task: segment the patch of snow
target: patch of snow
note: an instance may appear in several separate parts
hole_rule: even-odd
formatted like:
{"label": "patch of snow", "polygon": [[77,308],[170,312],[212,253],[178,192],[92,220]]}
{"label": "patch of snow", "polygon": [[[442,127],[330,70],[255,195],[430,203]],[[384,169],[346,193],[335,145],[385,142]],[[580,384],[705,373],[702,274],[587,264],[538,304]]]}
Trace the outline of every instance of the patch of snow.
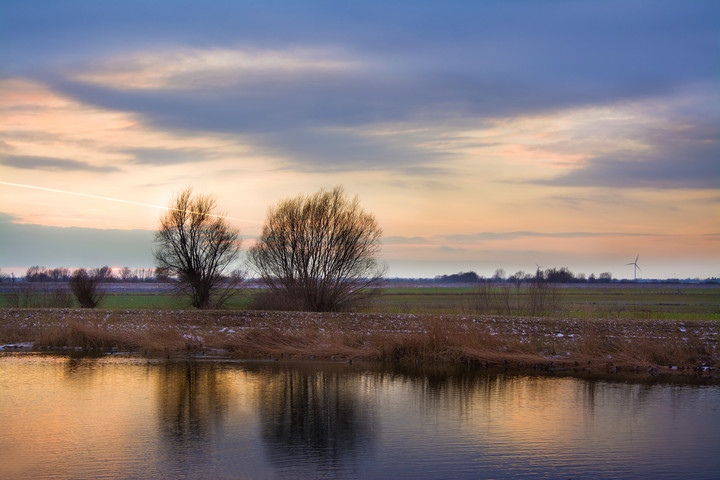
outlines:
{"label": "patch of snow", "polygon": [[34,343],[32,342],[19,342],[21,343],[16,343],[10,344],[0,345],[0,350],[21,349],[30,349],[32,348]]}

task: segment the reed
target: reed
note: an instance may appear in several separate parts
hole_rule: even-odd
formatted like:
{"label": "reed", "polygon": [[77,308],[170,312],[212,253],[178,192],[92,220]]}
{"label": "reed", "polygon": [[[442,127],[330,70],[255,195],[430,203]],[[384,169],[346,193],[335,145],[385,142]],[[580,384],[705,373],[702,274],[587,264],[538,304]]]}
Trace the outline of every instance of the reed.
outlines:
{"label": "reed", "polygon": [[527,286],[502,284],[480,283],[469,295],[462,310],[468,313],[517,315],[529,315],[534,316],[548,314],[552,315],[562,307],[562,298],[558,287],[553,284],[542,281],[531,283]]}
{"label": "reed", "polygon": [[478,315],[438,315],[241,311],[123,311],[67,309],[0,309],[0,343],[34,342],[35,347],[72,347],[87,351],[122,350],[164,355],[219,351],[238,357],[271,358],[361,359],[366,360],[420,363],[476,364],[539,369],[557,368],[605,370],[624,368],[644,369],[659,367],[677,367],[678,372],[720,367],[717,322],[707,320],[683,321],[611,318],[606,320]]}

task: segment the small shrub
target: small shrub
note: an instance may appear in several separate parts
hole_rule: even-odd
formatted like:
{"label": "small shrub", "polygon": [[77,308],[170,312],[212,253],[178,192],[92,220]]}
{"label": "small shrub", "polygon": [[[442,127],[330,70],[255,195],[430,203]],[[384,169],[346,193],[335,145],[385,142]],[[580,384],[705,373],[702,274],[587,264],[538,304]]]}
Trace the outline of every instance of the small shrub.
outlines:
{"label": "small shrub", "polygon": [[65,285],[61,285],[26,283],[20,283],[15,285],[5,296],[5,300],[7,307],[14,308],[69,308],[73,306],[73,299],[72,295]]}
{"label": "small shrub", "polygon": [[528,299],[526,307],[531,315],[537,315],[545,313],[554,313],[559,307],[560,301],[558,288],[554,285],[550,283],[542,281],[538,281],[531,284],[527,292]]}
{"label": "small shrub", "polygon": [[528,287],[521,289],[519,285],[514,288],[506,285],[498,286],[486,283],[480,283],[470,297],[465,309],[466,313],[491,314],[503,314],[507,315],[518,314],[525,314],[534,316],[553,313],[561,307],[561,300],[558,288],[554,285],[547,282],[540,281],[531,283]]}
{"label": "small shrub", "polygon": [[271,291],[263,291],[254,295],[248,309],[255,310],[280,311],[298,311],[303,309],[303,304],[298,298]]}
{"label": "small shrub", "polygon": [[91,275],[84,269],[79,269],[74,272],[69,281],[70,288],[82,308],[95,308],[105,295],[105,291],[100,286],[101,278],[97,275]]}

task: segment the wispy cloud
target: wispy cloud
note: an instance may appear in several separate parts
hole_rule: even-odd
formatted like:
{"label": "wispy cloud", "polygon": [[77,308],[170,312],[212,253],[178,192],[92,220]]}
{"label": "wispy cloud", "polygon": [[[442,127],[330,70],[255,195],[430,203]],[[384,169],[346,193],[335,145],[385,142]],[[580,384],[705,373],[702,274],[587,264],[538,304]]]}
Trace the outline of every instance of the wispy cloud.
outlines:
{"label": "wispy cloud", "polygon": [[426,237],[417,237],[389,236],[383,238],[383,243],[395,245],[442,245],[447,248],[451,245],[479,244],[484,242],[488,242],[521,239],[539,239],[549,238],[561,239],[584,238],[625,237],[646,237],[661,236],[665,234],[622,232],[548,232],[517,231],[513,232],[480,232],[469,234],[454,234],[434,235]]}
{"label": "wispy cloud", "polygon": [[119,168],[108,165],[93,165],[86,162],[66,159],[43,157],[14,155],[10,155],[0,158],[0,164],[10,167],[33,170],[66,171],[108,172],[113,172],[120,171]]}
{"label": "wispy cloud", "polygon": [[383,244],[390,245],[398,244],[403,245],[407,245],[411,244],[418,245],[425,245],[433,243],[429,238],[417,236],[413,237],[395,236],[387,236],[382,238]]}
{"label": "wispy cloud", "polygon": [[80,72],[68,74],[72,80],[120,90],[140,90],[153,89],[189,91],[202,91],[208,94],[215,90],[240,87],[245,88],[252,85],[260,86],[269,81],[273,81],[273,88],[278,88],[282,83],[297,82],[304,78],[320,78],[341,73],[347,75],[358,72],[362,66],[359,61],[350,61],[342,54],[325,49],[312,49],[264,50],[255,48],[239,49],[216,48],[208,49],[189,48],[181,49],[174,48],[165,51],[141,52],[123,55],[99,62],[94,62],[90,68],[79,67]]}
{"label": "wispy cloud", "polygon": [[642,125],[631,129],[642,148],[630,150],[622,148],[592,156],[564,173],[553,178],[537,181],[542,184],[564,186],[602,186],[614,188],[682,188],[715,189],[720,187],[720,169],[718,159],[720,148],[720,97],[706,97],[702,101],[709,102],[717,107],[715,114],[702,117],[661,118],[662,124],[647,128]]}
{"label": "wispy cloud", "polygon": [[[43,83],[26,79],[0,79],[0,134],[4,156],[3,164],[17,168],[32,168],[60,170],[82,170],[100,173],[111,173],[136,163],[160,165],[215,160],[245,158],[251,156],[251,148],[238,137],[225,134],[209,134],[205,132],[177,131],[158,129],[137,114],[94,107],[58,93]],[[57,155],[58,150],[62,152],[62,156]]]}
{"label": "wispy cloud", "polygon": [[209,152],[201,149],[191,149],[153,148],[137,148],[125,150],[125,152],[131,155],[134,159],[134,163],[142,165],[173,165],[194,162],[203,162],[208,160]]}

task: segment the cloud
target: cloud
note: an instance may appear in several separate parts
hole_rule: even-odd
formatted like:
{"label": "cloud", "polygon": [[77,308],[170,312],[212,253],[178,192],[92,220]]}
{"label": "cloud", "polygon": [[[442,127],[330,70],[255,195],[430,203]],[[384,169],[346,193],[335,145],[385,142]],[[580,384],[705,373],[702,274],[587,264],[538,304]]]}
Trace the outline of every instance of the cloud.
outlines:
{"label": "cloud", "polygon": [[[146,3],[129,1],[113,9],[76,3],[62,9],[46,7],[39,16],[35,9],[18,5],[8,6],[1,44],[13,45],[5,69],[39,79],[80,103],[131,114],[152,128],[252,137],[253,147],[281,158],[293,168],[305,171],[347,171],[380,168],[424,174],[428,171],[411,167],[434,167],[452,157],[451,132],[458,129],[472,129],[489,120],[507,119],[670,96],[687,85],[716,83],[717,28],[713,20],[720,12],[716,1],[681,4],[645,2],[452,2],[448,5],[400,2],[379,6],[371,2],[343,4],[309,3],[300,7],[288,1],[265,2],[261,5],[214,3],[200,7],[188,2],[172,11]],[[389,123],[426,126],[425,137],[397,132],[387,136],[371,133],[375,125]],[[149,163],[163,162],[150,154]]]}
{"label": "cloud", "polygon": [[678,152],[677,156],[658,159],[654,158],[616,158],[598,157],[591,159],[585,167],[550,180],[536,182],[548,185],[580,187],[586,186],[620,188],[645,188],[713,189],[720,188],[720,172],[718,172],[717,155],[718,151],[714,150],[709,152],[691,152],[689,158],[683,153]]}
{"label": "cloud", "polygon": [[465,253],[468,251],[466,250],[461,248],[451,247],[446,245],[442,245],[436,249],[438,251],[442,253],[449,254]]}
{"label": "cloud", "polygon": [[428,238],[424,237],[414,236],[416,237],[392,236],[382,237],[382,243],[386,245],[392,245],[396,244],[405,245],[413,244],[420,245],[426,245],[432,243]]}
{"label": "cloud", "polygon": [[120,171],[120,169],[112,166],[104,165],[93,165],[86,162],[57,158],[15,155],[9,155],[0,159],[0,164],[11,167],[22,169],[60,171],[76,171],[99,172],[103,173]]}
{"label": "cloud", "polygon": [[639,89],[671,74],[673,78],[692,77],[713,72],[713,64],[704,54],[716,39],[718,6],[713,0],[686,2],[625,1],[583,2],[475,2],[451,1],[446,3],[403,1],[381,4],[370,2],[295,2],[287,0],[256,3],[177,1],[173,10],[160,3],[131,0],[112,6],[70,0],[61,6],[45,4],[40,12],[34,2],[18,2],[4,7],[2,30],[10,64],[22,64],[34,60],[42,63],[72,51],[76,57],[97,57],[98,50],[107,52],[150,45],[155,50],[168,45],[183,45],[183,52],[200,48],[222,52],[248,43],[272,52],[303,45],[330,45],[338,48],[398,59],[397,69],[404,69],[429,56],[436,64],[456,66],[445,71],[485,70],[494,78],[519,77],[532,72],[539,81],[565,79],[567,84],[577,86],[582,79],[596,80],[590,86],[608,85],[612,79],[623,78]]}
{"label": "cloud", "polygon": [[694,125],[682,124],[676,129],[665,129],[649,132],[637,132],[644,137],[647,149],[638,151],[620,151],[592,157],[586,160],[580,167],[550,179],[536,181],[547,185],[583,187],[640,188],[670,188],[715,189],[720,187],[720,167],[718,161],[720,157],[720,122],[713,125]]}
{"label": "cloud", "polygon": [[131,155],[135,159],[135,163],[142,165],[171,165],[194,162],[202,162],[208,159],[207,152],[199,150],[164,149],[158,148],[138,148],[125,150],[125,152]]}
{"label": "cloud", "polygon": [[98,267],[103,265],[139,267],[148,268],[153,266],[154,262],[152,254],[154,232],[149,230],[126,230],[50,227],[38,225],[15,223],[17,217],[0,212],[0,226],[3,247],[0,251],[0,265],[20,267],[34,265],[42,265],[48,267]]}
{"label": "cloud", "polygon": [[401,136],[381,137],[368,134],[359,129],[351,132],[343,130],[329,129],[318,129],[296,130],[292,129],[281,134],[261,136],[260,145],[264,145],[267,152],[278,158],[283,158],[289,168],[310,172],[337,172],[357,170],[394,170],[413,176],[434,176],[446,173],[444,168],[432,165],[444,158],[449,158],[451,154],[423,149],[410,139]]}
{"label": "cloud", "polygon": [[[671,2],[611,0],[600,2],[461,1],[327,2],[232,2],[179,0],[172,4],[134,0],[107,2],[29,0],[4,3],[0,23],[0,138],[3,157],[35,157],[37,171],[0,165],[3,181],[59,187],[83,183],[95,194],[159,200],[188,180],[217,193],[258,219],[281,192],[311,191],[324,184],[344,183],[367,198],[394,233],[408,234],[408,243],[393,237],[387,247],[409,255],[443,245],[478,251],[487,244],[507,242],[513,249],[586,243],[588,250],[615,240],[557,240],[517,232],[547,229],[556,232],[625,230],[682,232],[689,224],[697,231],[717,231],[712,203],[700,204],[717,186],[718,69],[720,1]],[[124,216],[110,217],[102,205],[93,205],[104,223],[87,223],[66,206],[63,214],[30,212],[37,204],[30,193],[2,192],[9,210],[25,219],[87,226],[128,224]],[[413,236],[424,232],[467,232],[470,225],[503,230],[450,239],[428,235],[429,249]],[[61,159],[122,170],[91,184],[99,175],[69,168],[85,165],[56,162]]]}
{"label": "cloud", "polygon": [[[142,116],[120,109],[114,110],[100,109],[59,94],[47,85],[33,80],[17,78],[0,80],[0,129],[2,136],[0,151],[3,165],[17,168],[60,171],[116,172],[126,170],[133,164],[163,166],[183,163],[246,159],[252,156],[252,148],[236,135],[158,129],[144,122]],[[63,159],[53,155],[56,151],[62,151]]]}
{"label": "cloud", "polygon": [[258,49],[186,49],[152,52],[141,52],[94,63],[91,68],[71,75],[71,79],[81,83],[94,84],[118,90],[141,90],[150,89],[163,90],[202,91],[207,94],[217,89],[257,87],[269,78],[273,79],[275,89],[284,83],[313,80],[339,73],[356,74],[362,65],[358,62],[349,61],[340,54],[323,49],[262,50]]}
{"label": "cloud", "polygon": [[[672,152],[673,144],[664,138],[686,136],[685,150],[705,166],[717,150],[717,143],[701,144],[705,139],[692,142],[692,137],[716,120],[708,111],[682,111],[687,105],[677,105],[677,94],[644,91],[640,94],[592,96],[583,99],[562,88],[556,93],[532,92],[536,85],[498,86],[479,73],[457,81],[422,71],[390,74],[381,66],[351,75],[345,70],[332,75],[277,77],[265,71],[258,72],[242,86],[189,82],[186,89],[126,89],[60,78],[48,79],[55,88],[80,101],[111,110],[134,112],[149,127],[165,131],[211,132],[224,135],[236,135],[251,142],[256,151],[281,159],[293,168],[305,171],[347,171],[382,168],[423,174],[456,157],[458,148],[491,151],[504,149],[512,156],[507,144],[494,139],[463,136],[463,131],[478,130],[511,119],[536,115],[539,120],[565,115],[564,111],[589,112],[605,107],[611,111],[602,118],[608,136],[577,129],[572,136],[539,146],[518,144],[526,151],[525,155],[557,157],[556,164],[572,166],[581,158],[596,158],[594,163],[610,165],[607,173],[591,171],[586,177],[602,179],[611,176],[616,169],[609,160],[622,153],[623,146],[643,142],[655,151],[648,158]],[[687,132],[673,132],[670,125],[661,126],[672,136],[664,137],[646,128],[642,122],[653,115],[670,121],[678,116],[688,119]],[[694,102],[718,103],[713,90],[697,97]],[[643,103],[663,106],[663,111],[649,112]],[[396,125],[396,129],[384,133],[376,127],[385,124]],[[623,110],[627,118],[613,117],[612,110]],[[590,125],[594,121],[588,117],[572,119]],[[697,178],[706,177],[707,168],[700,168]],[[589,181],[569,176],[568,183]],[[555,184],[563,184],[564,175],[559,175]]]}
{"label": "cloud", "polygon": [[511,232],[480,232],[469,234],[453,234],[435,235],[424,237],[417,237],[391,236],[383,238],[383,243],[389,245],[438,245],[445,250],[456,250],[448,245],[457,245],[478,244],[486,242],[522,239],[563,238],[561,239],[584,238],[625,237],[642,237],[657,236],[661,234],[647,233],[621,232],[548,232],[518,231]]}
{"label": "cloud", "polygon": [[[669,95],[684,85],[717,80],[711,57],[717,53],[715,25],[708,20],[719,8],[707,1],[681,6],[607,2],[600,4],[521,4],[484,2],[478,6],[458,1],[442,8],[431,5],[351,6],[307,5],[300,9],[286,2],[276,2],[283,8],[255,7],[251,13],[239,6],[222,5],[221,12],[186,6],[185,14],[197,18],[213,17],[211,32],[195,22],[188,30],[187,17],[164,14],[161,27],[166,42],[157,42],[152,34],[136,47],[101,57],[94,53],[44,70],[44,79],[62,92],[99,107],[138,113],[157,128],[207,131],[258,136],[258,142],[307,171],[332,167],[351,171],[364,161],[396,166],[442,161],[447,151],[418,148],[415,138],[398,135],[375,138],[366,134],[367,127],[382,122],[427,123],[442,131],[449,122],[479,123],[484,120],[543,114],[581,106],[613,104]],[[154,7],[133,4],[110,18],[102,8],[89,8],[84,13],[109,28],[131,28],[138,21],[123,13],[134,7],[153,16]],[[368,24],[361,18],[373,18],[372,36],[367,34]],[[10,25],[10,37],[25,35]],[[219,40],[198,43],[202,34]],[[258,28],[257,19],[268,21],[264,28]],[[226,15],[239,23],[226,24]]]}
{"label": "cloud", "polygon": [[500,142],[501,146],[485,148],[486,153],[522,166],[525,171],[516,170],[515,176],[508,176],[502,180],[509,183],[533,183],[545,185],[578,187],[707,189],[720,187],[720,170],[717,166],[717,159],[720,153],[720,95],[716,89],[706,85],[697,85],[677,91],[673,95],[597,107],[577,108],[541,117],[530,117],[514,120],[498,121],[482,130],[468,133],[467,137],[480,139],[493,138]]}
{"label": "cloud", "polygon": [[604,232],[543,232],[518,231],[514,232],[480,232],[472,234],[454,234],[441,236],[446,240],[458,243],[479,242],[499,240],[511,240],[521,238],[592,238],[626,236],[644,236],[648,234],[630,233]]}

